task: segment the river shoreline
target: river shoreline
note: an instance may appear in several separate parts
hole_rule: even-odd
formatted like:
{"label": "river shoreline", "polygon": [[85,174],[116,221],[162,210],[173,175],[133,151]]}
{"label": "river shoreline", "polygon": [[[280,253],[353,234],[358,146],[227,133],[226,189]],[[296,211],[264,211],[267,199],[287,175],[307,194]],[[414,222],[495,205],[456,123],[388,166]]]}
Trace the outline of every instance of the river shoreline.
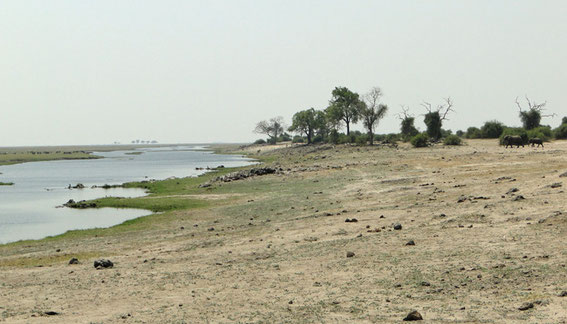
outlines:
{"label": "river shoreline", "polygon": [[[161,206],[156,207],[155,204],[132,204],[132,206],[126,206],[123,204],[131,204],[129,199],[136,197],[140,197],[147,196],[149,193],[146,187],[149,183],[157,182],[168,179],[173,180],[179,179],[179,175],[184,174],[188,174],[195,173],[190,178],[208,171],[208,169],[197,167],[199,160],[193,160],[192,156],[206,158],[202,161],[220,161],[222,165],[222,161],[234,165],[234,163],[244,163],[248,164],[247,159],[240,162],[240,158],[235,158],[231,157],[228,159],[224,158],[220,155],[216,154],[208,155],[213,152],[210,150],[205,150],[201,147],[194,147],[174,146],[161,146],[158,148],[153,146],[150,148],[137,148],[141,150],[136,152],[147,153],[141,158],[142,154],[130,155],[128,151],[115,151],[95,153],[107,157],[107,161],[102,164],[106,166],[101,170],[96,172],[100,167],[93,169],[94,165],[100,165],[100,162],[83,164],[83,162],[78,161],[73,163],[74,167],[68,170],[77,170],[78,172],[82,169],[89,169],[90,176],[83,181],[82,176],[80,173],[75,177],[76,182],[69,180],[70,184],[60,183],[53,188],[48,187],[43,191],[42,196],[36,198],[44,200],[48,196],[59,195],[64,194],[68,198],[58,200],[51,203],[54,207],[63,205],[67,207],[77,207],[83,211],[71,208],[65,208],[49,211],[50,215],[66,215],[77,214],[77,216],[85,214],[93,214],[94,219],[85,219],[86,216],[80,216],[87,222],[83,225],[77,224],[75,228],[84,229],[90,228],[87,224],[90,224],[100,218],[95,215],[95,211],[88,211],[89,208],[79,208],[82,207],[96,207],[104,213],[106,225],[96,226],[89,226],[92,227],[105,227],[118,225],[124,221],[135,217],[146,216],[152,212],[158,212],[164,209],[170,209],[174,206],[178,207],[183,206],[187,207],[192,206],[198,206],[203,205],[197,202],[181,201],[170,201],[173,205],[168,207],[163,204],[160,200]],[[156,165],[160,170],[158,174],[153,173],[157,177],[146,177],[144,181],[142,175],[152,171],[146,171],[134,169],[128,171],[131,180],[133,175],[140,180],[131,182],[133,180],[114,182],[110,185],[102,179],[109,177],[105,173],[99,174],[105,178],[92,178],[92,176],[100,173],[107,169],[115,169],[119,164],[131,165],[141,165],[145,168],[150,166],[147,161],[152,161],[153,155],[160,156],[166,159],[164,167],[160,167],[163,162],[155,161]],[[44,177],[44,167],[49,166],[47,170],[59,166],[69,169],[68,162],[43,162],[42,167],[38,164],[29,164],[26,166],[16,167],[23,170],[15,172],[26,175],[29,171],[25,170],[37,170],[30,174],[36,174],[40,177]],[[12,190],[7,191],[2,195],[13,195],[19,192],[27,192],[38,189],[27,188],[36,181],[34,177],[27,180],[19,180],[23,182],[18,185]],[[22,213],[22,211],[17,211],[17,205],[6,208],[5,204],[0,205],[0,213],[3,212],[3,214],[17,212],[11,217],[17,222],[16,216]],[[41,239],[31,232],[26,231],[21,234],[24,234],[30,238]],[[5,244],[10,244],[15,238],[9,239],[4,236],[0,239]],[[189,165],[193,164],[193,171],[188,171],[186,165],[185,159],[189,159]],[[102,201],[101,202],[86,204],[81,201],[94,199]],[[8,173],[5,168],[5,176],[12,176],[11,180],[13,180],[15,169]],[[110,218],[110,214],[116,214],[116,222],[109,224],[106,222],[113,222]],[[121,214],[130,215],[129,218],[120,220]],[[0,227],[0,235],[9,229]],[[14,231],[8,231],[8,237],[14,237]],[[74,224],[78,221],[74,217],[68,220]],[[7,220],[0,218],[0,226]],[[35,198],[28,198],[26,201],[26,209],[30,209],[27,206],[27,201]],[[107,207],[118,208],[113,212]],[[166,165],[170,165],[175,168],[170,170]],[[136,192],[141,190],[145,195],[141,195]],[[133,215],[134,210],[139,211],[136,216]],[[2,203],[2,198],[7,199],[7,197],[3,196],[0,199],[0,203]],[[107,203],[113,201],[118,201],[111,205]],[[183,159],[176,162],[177,156]],[[132,160],[139,161],[138,163],[128,162]],[[125,173],[122,177],[127,177],[123,179],[129,179]],[[44,210],[49,206],[44,206],[40,211]],[[9,219],[8,218],[8,226],[12,226]],[[38,219],[37,222],[44,222],[45,220]],[[65,235],[65,233],[54,233],[58,235]],[[97,198],[92,196],[97,194],[95,192],[99,193]],[[69,203],[77,200],[78,203]],[[74,197],[86,197],[78,199]],[[177,166],[170,163],[177,163]],[[206,166],[206,162],[202,163]],[[56,168],[54,171],[58,172]],[[49,171],[47,173],[53,173]],[[50,235],[44,235],[44,237]],[[14,203],[9,204],[14,205]]]}

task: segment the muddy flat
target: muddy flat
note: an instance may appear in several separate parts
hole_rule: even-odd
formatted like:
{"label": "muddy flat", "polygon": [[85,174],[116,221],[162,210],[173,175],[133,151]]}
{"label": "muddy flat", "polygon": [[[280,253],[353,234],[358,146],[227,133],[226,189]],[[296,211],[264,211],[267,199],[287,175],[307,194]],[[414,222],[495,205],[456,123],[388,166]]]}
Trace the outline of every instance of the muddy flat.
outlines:
{"label": "muddy flat", "polygon": [[[250,150],[279,172],[229,182],[213,181],[207,186],[188,192],[169,192],[170,197],[207,200],[207,207],[169,211],[109,229],[76,232],[58,237],[0,246],[0,322],[19,323],[397,323],[416,309],[427,323],[566,323],[567,315],[567,271],[567,141],[555,141],[542,148],[504,149],[491,140],[472,140],[459,147],[436,146],[417,150],[409,147],[300,146]],[[101,258],[113,260],[113,268],[96,270],[92,263]],[[73,256],[79,260],[79,264],[68,264]]]}

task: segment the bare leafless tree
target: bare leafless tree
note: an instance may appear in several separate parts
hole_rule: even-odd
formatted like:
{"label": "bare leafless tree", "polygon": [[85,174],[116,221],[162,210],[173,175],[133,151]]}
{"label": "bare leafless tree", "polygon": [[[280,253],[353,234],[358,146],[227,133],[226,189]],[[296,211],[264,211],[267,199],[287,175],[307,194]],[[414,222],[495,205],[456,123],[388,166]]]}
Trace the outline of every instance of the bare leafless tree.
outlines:
{"label": "bare leafless tree", "polygon": [[255,133],[266,135],[268,136],[270,141],[274,143],[277,142],[278,136],[282,134],[285,128],[284,121],[283,117],[280,116],[269,119],[267,122],[266,120],[258,122],[254,130]]}

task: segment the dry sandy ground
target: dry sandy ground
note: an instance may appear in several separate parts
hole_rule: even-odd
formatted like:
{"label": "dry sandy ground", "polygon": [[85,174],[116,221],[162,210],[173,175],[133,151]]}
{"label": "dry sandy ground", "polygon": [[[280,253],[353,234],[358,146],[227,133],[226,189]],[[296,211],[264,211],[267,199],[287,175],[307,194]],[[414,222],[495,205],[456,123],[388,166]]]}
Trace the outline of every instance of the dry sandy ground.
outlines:
{"label": "dry sandy ground", "polygon": [[[565,190],[567,177],[560,177],[567,169],[567,142],[552,142],[544,148],[505,149],[490,141],[478,140],[461,147],[434,147],[425,149],[345,147],[288,148],[269,152],[287,172],[224,184],[222,190],[234,189],[231,206],[221,204],[212,208],[176,212],[163,216],[163,224],[154,228],[98,237],[84,237],[45,241],[0,248],[0,322],[15,323],[397,323],[412,310],[420,311],[426,323],[567,323],[567,297],[559,297],[567,288],[567,207]],[[93,260],[105,256],[116,263],[113,269],[94,270]],[[72,255],[78,255],[81,263],[77,265],[66,264]],[[533,303],[534,307],[524,311],[518,309],[523,303]],[[395,223],[402,224],[402,230],[392,230]],[[56,311],[58,315],[46,316],[45,311]],[[32,260],[25,265],[14,265],[23,260]],[[356,218],[357,222],[345,222],[345,218]],[[346,257],[347,252],[354,252],[354,257]],[[406,245],[412,239],[416,245]]]}

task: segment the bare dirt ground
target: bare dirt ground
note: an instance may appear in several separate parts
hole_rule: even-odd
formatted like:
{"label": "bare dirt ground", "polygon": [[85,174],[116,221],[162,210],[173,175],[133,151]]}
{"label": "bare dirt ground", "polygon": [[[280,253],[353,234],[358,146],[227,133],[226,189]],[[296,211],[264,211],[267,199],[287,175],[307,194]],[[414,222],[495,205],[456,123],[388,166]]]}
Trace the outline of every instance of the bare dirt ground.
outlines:
{"label": "bare dirt ground", "polygon": [[[417,310],[427,323],[567,323],[567,297],[560,296],[567,288],[567,173],[567,141],[557,141],[543,148],[503,149],[493,141],[477,140],[460,147],[435,147],[422,149],[336,146],[297,147],[266,151],[264,156],[284,170],[283,174],[269,175],[228,183],[216,183],[205,192],[215,207],[172,212],[153,216],[157,221],[149,228],[128,228],[95,236],[80,236],[0,246],[0,322],[15,323],[398,323],[412,310]],[[104,256],[116,263],[112,269],[94,270],[93,261]],[[73,266],[67,263],[75,255],[81,263]],[[229,203],[223,203],[219,196],[227,195]],[[518,310],[525,303],[533,308]],[[403,229],[393,230],[398,222]]]}

